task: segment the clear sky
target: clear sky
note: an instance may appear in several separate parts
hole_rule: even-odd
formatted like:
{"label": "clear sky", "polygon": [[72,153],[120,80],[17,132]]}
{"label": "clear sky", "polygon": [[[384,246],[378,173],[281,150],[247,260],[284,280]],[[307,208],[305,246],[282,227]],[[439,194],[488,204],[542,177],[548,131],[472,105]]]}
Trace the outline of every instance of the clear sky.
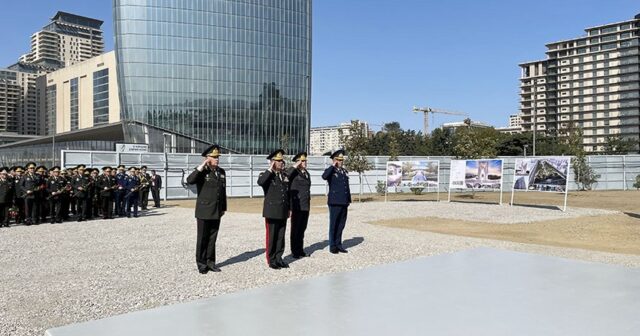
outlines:
{"label": "clear sky", "polygon": [[[544,58],[545,43],[582,36],[586,27],[627,20],[640,13],[640,3],[636,0],[540,0],[536,1],[506,0],[315,0],[313,22],[313,69],[312,126],[330,125],[358,118],[376,125],[398,120],[403,128],[422,130],[422,117],[411,112],[412,105],[427,106],[469,113],[472,119],[487,122],[496,126],[505,126],[509,114],[518,113],[519,63]],[[103,20],[107,50],[113,50],[112,0],[26,0],[21,1],[3,1],[0,24],[0,66],[8,66],[29,49],[29,36],[41,28],[58,9]],[[463,119],[450,116],[436,115],[435,124]]]}

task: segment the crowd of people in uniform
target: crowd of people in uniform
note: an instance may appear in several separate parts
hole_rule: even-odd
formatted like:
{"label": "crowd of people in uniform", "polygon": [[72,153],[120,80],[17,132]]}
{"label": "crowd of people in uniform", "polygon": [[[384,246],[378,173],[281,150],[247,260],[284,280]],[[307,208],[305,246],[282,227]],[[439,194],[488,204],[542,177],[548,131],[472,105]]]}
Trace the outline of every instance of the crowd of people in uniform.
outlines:
{"label": "crowd of people in uniform", "polygon": [[49,169],[42,165],[38,166],[32,161],[23,166],[5,167],[0,168],[0,226],[8,227],[14,224],[35,225],[48,222],[52,224],[70,220],[83,221],[101,218],[110,219],[117,217],[139,217],[139,208],[147,211],[149,194],[152,194],[155,207],[160,207],[160,190],[162,186],[162,178],[151,169],[151,174],[147,173],[147,166],[126,168],[123,164],[116,167],[88,168],[84,163],[72,168],[61,169],[58,165]]}
{"label": "crowd of people in uniform", "polygon": [[[285,170],[285,151],[279,148],[267,157],[270,163],[269,168],[260,174],[257,183],[263,188],[264,194],[263,216],[265,220],[266,237],[265,252],[268,268],[277,270],[290,267],[283,259],[287,221],[291,220],[290,240],[292,257],[296,259],[308,257],[304,250],[304,234],[308,224],[311,196],[311,177],[307,169],[307,152],[301,152],[294,156],[292,166]],[[197,186],[197,198],[195,212],[197,223],[196,264],[201,274],[222,271],[216,265],[216,241],[221,219],[227,210],[226,181],[226,171],[219,166],[220,149],[219,145],[213,145],[201,153],[205,160],[187,177],[187,183]],[[327,204],[329,208],[329,251],[334,254],[347,253],[342,243],[342,234],[346,224],[348,208],[351,202],[348,173],[343,166],[345,151],[339,150],[330,155],[334,162],[323,172],[322,178],[327,181],[329,188]]]}

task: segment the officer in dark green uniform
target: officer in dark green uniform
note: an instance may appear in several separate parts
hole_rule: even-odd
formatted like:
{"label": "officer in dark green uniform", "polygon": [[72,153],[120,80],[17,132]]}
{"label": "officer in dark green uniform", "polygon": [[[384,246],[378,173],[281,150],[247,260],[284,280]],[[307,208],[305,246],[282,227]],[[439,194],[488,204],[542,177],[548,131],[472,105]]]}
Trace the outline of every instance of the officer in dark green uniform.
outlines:
{"label": "officer in dark green uniform", "polygon": [[302,152],[293,157],[294,166],[288,169],[287,174],[290,182],[289,187],[291,210],[291,222],[290,243],[292,256],[297,259],[308,256],[304,251],[304,234],[308,223],[310,208],[310,195],[311,179],[307,167],[307,152]]}
{"label": "officer in dark green uniform", "polygon": [[205,274],[209,271],[218,272],[222,271],[215,264],[216,259],[215,255],[217,235],[219,230],[221,218],[227,210],[226,181],[226,175],[225,170],[219,167],[220,146],[216,145],[212,145],[201,154],[206,158],[188,177],[187,184],[195,184],[197,188],[197,199],[195,211],[195,216],[197,220],[197,228],[196,261],[198,269],[201,274]]}
{"label": "officer in dark green uniform", "polygon": [[13,203],[13,196],[14,184],[8,175],[9,167],[2,167],[0,170],[0,227],[4,226],[9,228],[9,209]]}
{"label": "officer in dark green uniform", "polygon": [[26,166],[27,170],[26,174],[23,175],[19,183],[20,192],[24,199],[25,217],[25,224],[28,225],[37,224],[39,220],[37,213],[36,195],[40,188],[40,178],[35,174],[36,164],[33,162],[29,162]]}
{"label": "officer in dark green uniform", "polygon": [[67,181],[64,177],[60,176],[60,167],[56,166],[50,169],[50,175],[47,181],[47,190],[49,203],[50,217],[50,224],[58,223],[62,223],[63,215],[62,207],[64,195],[67,191]]}
{"label": "officer in dark green uniform", "polygon": [[288,268],[289,266],[282,259],[285,247],[285,240],[286,222],[289,215],[290,206],[289,193],[289,180],[284,170],[284,151],[280,149],[274,152],[267,157],[270,162],[270,168],[260,174],[257,183],[263,188],[264,194],[263,217],[265,218],[266,234],[266,256],[269,267],[273,269]]}
{"label": "officer in dark green uniform", "polygon": [[84,165],[77,165],[77,175],[73,177],[71,183],[73,190],[73,196],[76,201],[76,209],[77,221],[80,222],[86,220],[89,215],[88,210],[89,210],[90,184],[89,177],[84,173],[86,166]]}
{"label": "officer in dark green uniform", "polygon": [[103,174],[98,177],[96,182],[98,193],[99,191],[103,219],[113,219],[113,197],[114,191],[118,186],[117,182],[115,177],[111,175],[112,168],[108,166],[102,168]]}

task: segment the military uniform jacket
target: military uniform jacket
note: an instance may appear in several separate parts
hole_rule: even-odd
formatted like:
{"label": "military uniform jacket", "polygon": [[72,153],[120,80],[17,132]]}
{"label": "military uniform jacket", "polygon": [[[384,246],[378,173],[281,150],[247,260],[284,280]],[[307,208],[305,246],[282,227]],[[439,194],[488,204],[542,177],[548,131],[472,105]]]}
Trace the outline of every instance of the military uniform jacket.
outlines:
{"label": "military uniform jacket", "polygon": [[336,167],[332,165],[327,168],[323,173],[322,178],[327,181],[329,186],[328,205],[349,205],[351,202],[351,197],[348,172],[344,169]]}
{"label": "military uniform jacket", "polygon": [[11,179],[13,183],[13,191],[14,199],[19,199],[23,198],[23,196],[21,192],[20,185],[21,177],[15,176],[16,177],[12,177]]}
{"label": "military uniform jacket", "polygon": [[11,204],[13,201],[13,196],[14,184],[13,179],[9,178],[8,178],[4,180],[0,180],[0,204]]}
{"label": "military uniform jacket", "polygon": [[[73,193],[74,197],[81,199],[85,199],[90,197],[90,181],[88,177],[84,176],[77,175],[72,178],[71,183],[73,189]],[[79,189],[82,188],[82,190]]]}
{"label": "military uniform jacket", "polygon": [[140,174],[138,177],[140,181],[140,191],[148,191],[151,183],[151,179],[150,175],[145,173],[146,174]]}
{"label": "military uniform jacket", "polygon": [[310,194],[311,180],[308,171],[304,171],[291,167],[287,173],[289,180],[289,188],[291,211],[310,211]]}
{"label": "military uniform jacket", "polygon": [[125,179],[125,185],[124,185],[126,192],[125,196],[132,196],[136,195],[139,190],[140,184],[139,178],[136,176],[132,176],[128,175]]}
{"label": "military uniform jacket", "polygon": [[58,199],[65,192],[68,184],[66,179],[60,176],[56,177],[50,176],[47,181],[47,191],[49,195],[50,199]]}
{"label": "military uniform jacket", "polygon": [[[32,199],[36,198],[36,195],[41,185],[40,177],[35,174],[24,174],[20,180],[19,184],[20,192],[23,198],[28,199]],[[26,192],[31,191],[31,194]]]}
{"label": "military uniform jacket", "polygon": [[257,182],[263,189],[265,197],[264,196],[263,217],[275,219],[288,219],[290,207],[289,190],[289,180],[287,175],[283,172],[278,174],[267,170],[260,174]]}
{"label": "military uniform jacket", "polygon": [[226,180],[226,174],[224,169],[220,168],[213,170],[206,166],[201,172],[196,169],[187,177],[187,184],[196,184],[197,190],[197,199],[195,213],[195,217],[199,219],[212,220],[218,220],[227,209]]}
{"label": "military uniform jacket", "polygon": [[[111,197],[113,191],[116,187],[118,185],[115,177],[108,175],[108,176],[103,174],[97,177],[96,185],[99,192],[100,196],[105,197]],[[104,189],[107,188],[106,190]]]}
{"label": "military uniform jacket", "polygon": [[115,177],[116,181],[116,182],[118,185],[117,191],[124,191],[125,189],[125,184],[127,176],[125,173],[117,173]]}

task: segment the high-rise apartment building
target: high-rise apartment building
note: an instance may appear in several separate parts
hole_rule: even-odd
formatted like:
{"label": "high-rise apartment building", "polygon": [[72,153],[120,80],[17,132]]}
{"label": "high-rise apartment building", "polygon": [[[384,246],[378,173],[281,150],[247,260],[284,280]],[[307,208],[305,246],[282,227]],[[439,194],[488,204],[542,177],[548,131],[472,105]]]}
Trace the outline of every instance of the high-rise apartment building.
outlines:
{"label": "high-rise apartment building", "polygon": [[5,69],[0,69],[0,103],[0,132],[15,132],[19,134],[30,135],[38,135],[42,133],[39,123],[39,95],[36,84],[37,78],[52,70],[38,65],[25,63],[17,63]]}
{"label": "high-rise apartment building", "polygon": [[[351,123],[342,123],[336,126],[313,127],[310,131],[310,144],[309,155],[322,155],[330,151],[334,151],[341,148],[344,148],[344,137],[348,137],[350,134]],[[361,126],[364,133],[369,135],[369,128],[367,123],[362,121],[357,121]]]}
{"label": "high-rise apartment building", "polygon": [[51,22],[35,33],[31,37],[31,51],[27,54],[20,56],[20,62],[38,64],[53,68],[59,68],[75,64],[99,55],[103,53],[104,49],[103,33],[101,29],[102,21],[64,12],[58,12],[51,20]]}
{"label": "high-rise apartment building", "polygon": [[634,19],[587,28],[586,36],[547,44],[546,60],[521,63],[520,100],[520,112],[523,130],[562,136],[569,127],[581,128],[584,134],[583,143],[585,151],[603,151],[608,136],[632,139],[637,143],[640,136],[640,72],[639,67],[640,15],[636,15]]}

